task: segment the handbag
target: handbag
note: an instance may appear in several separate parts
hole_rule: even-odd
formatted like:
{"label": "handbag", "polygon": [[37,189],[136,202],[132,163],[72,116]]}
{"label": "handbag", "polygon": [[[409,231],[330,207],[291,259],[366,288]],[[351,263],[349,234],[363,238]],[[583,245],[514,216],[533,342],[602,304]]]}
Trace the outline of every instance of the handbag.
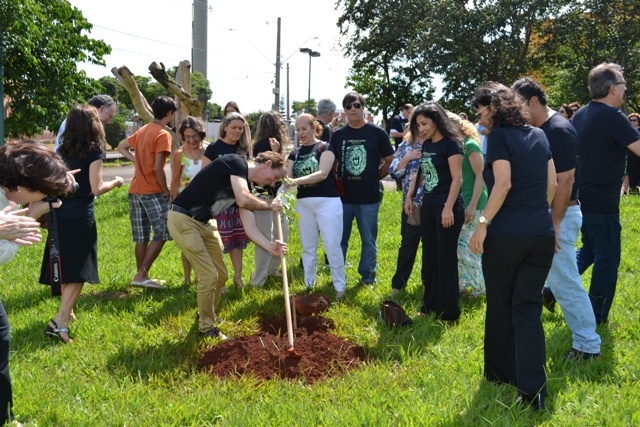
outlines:
{"label": "handbag", "polygon": [[412,211],[412,215],[407,217],[407,224],[418,227],[420,226],[420,213],[421,207],[413,203]]}
{"label": "handbag", "polygon": [[[334,161],[330,174],[334,177],[334,179],[337,191],[340,197],[346,196],[346,190],[343,179],[338,173],[337,166],[338,160],[337,157]],[[320,154],[326,150],[330,143],[324,142],[323,145],[319,151]]]}
{"label": "handbag", "polygon": [[[420,215],[421,207],[415,204],[415,199],[418,189],[419,182],[416,182],[414,189],[413,195],[409,195],[406,197],[411,197],[413,204],[412,211],[412,215],[407,217],[407,224],[418,227],[421,224],[420,219]],[[419,181],[420,175],[420,166],[417,171],[415,176]]]}
{"label": "handbag", "polygon": [[409,325],[413,323],[412,319],[408,317],[408,316],[402,307],[396,303],[390,300],[385,300],[381,302],[380,319],[390,327],[397,326],[404,326]]}

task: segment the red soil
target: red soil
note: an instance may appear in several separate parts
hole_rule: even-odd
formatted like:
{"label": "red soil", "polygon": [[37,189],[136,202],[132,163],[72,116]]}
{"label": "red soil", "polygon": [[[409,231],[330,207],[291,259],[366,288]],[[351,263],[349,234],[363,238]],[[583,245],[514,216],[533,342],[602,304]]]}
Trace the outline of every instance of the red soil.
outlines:
{"label": "red soil", "polygon": [[348,342],[328,332],[334,325],[331,320],[323,317],[302,316],[298,317],[295,333],[295,349],[300,358],[286,358],[288,343],[286,321],[284,315],[263,320],[260,324],[260,332],[254,335],[230,339],[206,350],[198,364],[216,377],[238,377],[244,375],[251,375],[257,379],[285,378],[302,380],[308,383],[343,374],[346,371],[357,367],[367,359],[363,348]]}

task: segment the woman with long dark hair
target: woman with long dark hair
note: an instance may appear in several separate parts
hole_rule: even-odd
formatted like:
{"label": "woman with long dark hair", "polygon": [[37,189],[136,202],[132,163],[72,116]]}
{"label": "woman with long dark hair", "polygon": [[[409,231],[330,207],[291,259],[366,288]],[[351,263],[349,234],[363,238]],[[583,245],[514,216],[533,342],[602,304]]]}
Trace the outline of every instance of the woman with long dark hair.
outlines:
{"label": "woman with long dark hair", "polygon": [[482,124],[491,130],[488,138],[486,163],[483,175],[489,191],[489,198],[485,208],[478,219],[478,225],[470,240],[470,248],[475,253],[481,253],[487,300],[484,345],[484,376],[488,381],[511,384],[517,387],[522,401],[543,410],[546,391],[545,366],[546,362],[545,339],[541,319],[542,303],[541,292],[554,258],[555,234],[549,210],[557,185],[555,169],[547,139],[542,130],[528,125],[528,113],[524,107],[524,101],[515,91],[500,84],[489,82],[477,88],[473,103]]}
{"label": "woman with long dark hair", "polygon": [[[94,214],[94,198],[124,184],[123,178],[119,177],[104,183],[102,176],[103,151],[106,141],[103,127],[96,108],[89,105],[75,105],[68,114],[63,135],[64,142],[57,151],[69,168],[80,170],[75,176],[78,188],[70,197],[62,197],[62,206],[56,210],[60,257],[62,268],[62,280],[60,306],[56,315],[47,325],[45,333],[65,343],[71,342],[68,325],[73,308],[85,282],[99,283],[97,256],[97,230]],[[46,247],[43,259],[40,278],[40,283],[52,286],[49,246]]]}
{"label": "woman with long dark hair", "polygon": [[[256,142],[253,147],[254,156],[267,151],[271,151],[281,154],[283,153],[283,147],[289,143],[288,129],[280,113],[276,111],[267,111],[260,116],[255,134]],[[268,276],[276,277],[280,275],[277,268],[280,264],[280,258],[273,255],[260,247],[255,246],[255,267],[251,277],[251,285],[259,287],[263,286]],[[255,211],[254,214],[257,227],[267,239],[273,240],[277,238],[274,212],[268,211]],[[254,192],[260,198],[269,202],[274,199],[282,183],[278,182],[275,186],[254,186]],[[280,215],[284,243],[288,241],[289,231],[289,225],[286,215]]]}
{"label": "woman with long dark hair", "polygon": [[[462,180],[462,156],[461,137],[458,129],[449,118],[441,106],[434,102],[427,102],[414,109],[409,125],[409,132],[422,143],[420,169],[412,181],[409,194],[413,194],[416,185],[422,186],[423,194],[420,216],[423,246],[422,259],[422,280],[424,288],[423,303],[419,313],[423,316],[432,313],[442,321],[455,321],[460,317],[459,300],[459,286],[457,252],[457,242],[464,220],[464,208],[460,192]],[[411,216],[414,206],[409,196],[404,203],[405,214]]]}

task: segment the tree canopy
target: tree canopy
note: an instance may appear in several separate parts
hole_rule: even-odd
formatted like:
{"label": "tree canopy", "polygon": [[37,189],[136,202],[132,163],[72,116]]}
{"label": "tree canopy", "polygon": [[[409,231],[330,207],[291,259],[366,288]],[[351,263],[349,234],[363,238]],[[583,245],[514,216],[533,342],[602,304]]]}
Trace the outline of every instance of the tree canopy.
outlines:
{"label": "tree canopy", "polygon": [[4,91],[9,100],[10,115],[5,124],[6,134],[13,137],[33,135],[47,128],[55,130],[63,120],[70,106],[77,102],[84,101],[95,94],[96,88],[93,81],[77,68],[78,63],[83,62],[104,65],[103,57],[111,52],[110,47],[102,41],[92,39],[87,35],[93,28],[78,9],[65,0],[1,0],[0,5],[0,26],[2,30],[1,59],[4,69]]}
{"label": "tree canopy", "polygon": [[353,61],[348,83],[368,98],[368,105],[374,113],[381,112],[385,120],[397,112],[406,101],[417,104],[433,96],[431,79],[435,76],[441,77],[443,93],[440,102],[446,107],[456,111],[469,110],[469,102],[476,87],[486,80],[498,81],[508,85],[520,77],[530,76],[541,82],[546,89],[552,106],[574,101],[585,103],[589,100],[587,77],[590,69],[601,62],[615,62],[622,65],[628,82],[627,103],[633,109],[640,107],[640,27],[637,23],[640,17],[640,3],[632,0],[395,0],[337,0],[343,11],[338,24],[341,31],[343,50]]}

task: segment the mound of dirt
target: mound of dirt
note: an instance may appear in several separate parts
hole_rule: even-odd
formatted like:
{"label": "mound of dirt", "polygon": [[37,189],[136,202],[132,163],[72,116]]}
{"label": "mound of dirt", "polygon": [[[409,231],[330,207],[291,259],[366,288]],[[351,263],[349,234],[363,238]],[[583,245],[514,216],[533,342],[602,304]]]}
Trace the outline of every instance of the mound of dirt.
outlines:
{"label": "mound of dirt", "polygon": [[248,373],[258,379],[286,378],[303,380],[308,383],[343,374],[347,370],[354,369],[367,359],[363,348],[329,333],[335,327],[331,320],[323,317],[300,316],[297,320],[297,328],[295,332],[295,349],[300,358],[287,358],[288,339],[285,315],[272,318],[264,319],[260,324],[260,332],[254,335],[230,339],[206,350],[199,361],[199,365],[216,377],[238,377]]}

